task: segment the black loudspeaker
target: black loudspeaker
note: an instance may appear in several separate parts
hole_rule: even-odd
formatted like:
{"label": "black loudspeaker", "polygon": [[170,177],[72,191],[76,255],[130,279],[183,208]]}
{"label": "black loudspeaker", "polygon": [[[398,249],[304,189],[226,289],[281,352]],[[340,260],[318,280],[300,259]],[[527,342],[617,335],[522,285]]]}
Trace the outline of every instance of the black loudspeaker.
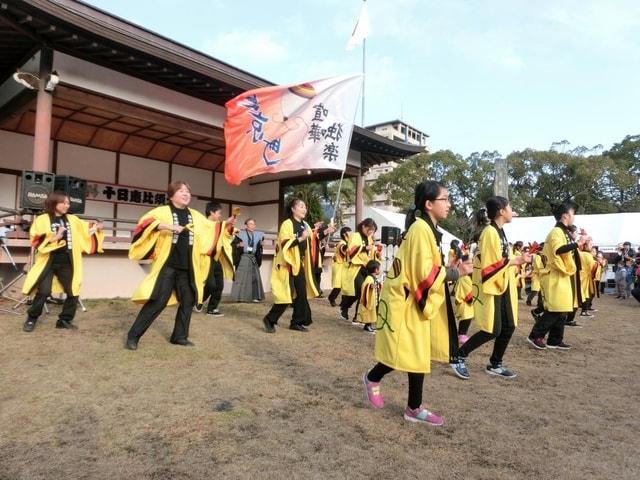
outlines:
{"label": "black loudspeaker", "polygon": [[85,212],[86,190],[86,180],[64,175],[55,175],[54,190],[65,192],[69,197],[70,201],[70,206],[69,213],[76,214],[82,214]]}
{"label": "black loudspeaker", "polygon": [[385,245],[395,245],[399,242],[400,236],[400,232],[401,234],[400,228],[396,227],[382,226],[381,229],[381,243]]}
{"label": "black loudspeaker", "polygon": [[43,210],[45,206],[45,202],[48,194],[52,192],[54,188],[54,174],[46,172],[27,171],[23,171],[22,175],[20,205],[20,209],[39,210]]}

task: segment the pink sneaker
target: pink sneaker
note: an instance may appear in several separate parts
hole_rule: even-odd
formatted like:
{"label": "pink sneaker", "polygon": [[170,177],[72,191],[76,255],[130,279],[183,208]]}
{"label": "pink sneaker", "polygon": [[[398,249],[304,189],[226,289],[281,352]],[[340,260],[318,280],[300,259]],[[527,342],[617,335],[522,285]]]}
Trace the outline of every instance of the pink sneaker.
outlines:
{"label": "pink sneaker", "polygon": [[384,404],[384,399],[380,389],[380,382],[372,382],[367,379],[368,372],[365,372],[362,378],[363,384],[365,388],[365,393],[370,405],[374,408],[379,409],[383,408]]}
{"label": "pink sneaker", "polygon": [[458,338],[459,346],[461,346],[469,340],[469,338],[467,335],[461,334],[457,336],[459,337]]}
{"label": "pink sneaker", "polygon": [[406,407],[404,414],[404,419],[411,422],[418,423],[425,423],[434,426],[444,426],[444,418],[434,413],[427,410],[422,405],[414,410],[408,407]]}

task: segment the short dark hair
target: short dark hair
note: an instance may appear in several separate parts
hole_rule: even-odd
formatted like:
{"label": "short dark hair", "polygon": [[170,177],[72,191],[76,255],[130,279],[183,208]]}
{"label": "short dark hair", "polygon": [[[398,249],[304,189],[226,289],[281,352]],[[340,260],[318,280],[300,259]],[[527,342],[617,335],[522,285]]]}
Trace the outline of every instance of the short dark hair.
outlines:
{"label": "short dark hair", "polygon": [[178,190],[184,186],[188,189],[191,194],[191,189],[190,185],[186,182],[181,180],[177,180],[170,183],[169,184],[167,190],[167,194],[169,198],[173,197],[173,196]]}
{"label": "short dark hair", "polygon": [[57,190],[48,194],[48,195],[45,201],[45,209],[46,213],[48,213],[51,218],[55,217],[56,215],[55,207],[60,203],[64,202],[65,199],[69,198],[68,195],[63,191]]}
{"label": "short dark hair", "polygon": [[215,212],[222,209],[222,207],[220,203],[213,201],[207,203],[205,209],[205,216],[209,217],[210,213]]}
{"label": "short dark hair", "polygon": [[351,228],[347,226],[345,226],[340,229],[340,238],[344,240],[346,240],[346,237],[347,233],[351,232]]}
{"label": "short dark hair", "polygon": [[381,265],[379,261],[374,260],[370,260],[366,265],[366,269],[368,274],[374,274],[376,269],[380,268]]}

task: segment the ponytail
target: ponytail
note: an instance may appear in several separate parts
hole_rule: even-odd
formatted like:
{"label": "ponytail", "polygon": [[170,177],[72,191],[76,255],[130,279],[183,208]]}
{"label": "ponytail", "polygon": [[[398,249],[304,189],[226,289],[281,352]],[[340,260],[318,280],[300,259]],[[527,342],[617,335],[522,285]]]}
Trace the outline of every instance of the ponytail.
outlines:
{"label": "ponytail", "polygon": [[441,191],[446,188],[444,185],[439,182],[432,180],[426,180],[415,187],[414,203],[409,209],[405,221],[405,232],[414,223],[417,218],[428,215],[422,210],[427,200],[432,201],[437,199]]}
{"label": "ponytail", "polygon": [[486,208],[483,208],[479,209],[475,216],[475,221],[476,225],[479,229],[483,229],[486,226],[490,224],[490,222],[489,218],[487,214],[487,210]]}

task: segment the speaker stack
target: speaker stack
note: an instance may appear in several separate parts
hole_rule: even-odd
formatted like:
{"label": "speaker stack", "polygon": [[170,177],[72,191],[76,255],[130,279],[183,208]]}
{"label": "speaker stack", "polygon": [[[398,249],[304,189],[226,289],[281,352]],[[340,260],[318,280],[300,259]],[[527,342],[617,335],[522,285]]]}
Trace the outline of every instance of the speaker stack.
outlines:
{"label": "speaker stack", "polygon": [[401,233],[400,228],[396,227],[382,226],[381,229],[381,243],[388,246],[393,245],[397,245],[399,242]]}
{"label": "speaker stack", "polygon": [[53,174],[45,172],[23,171],[22,176],[21,188],[20,205],[20,209],[37,210],[43,210],[45,206],[45,201],[47,197],[54,189],[54,181],[55,177]]}
{"label": "speaker stack", "polygon": [[69,213],[78,214],[82,214],[85,212],[86,192],[86,180],[64,175],[56,175],[47,172],[27,171],[22,171],[22,184],[20,200],[20,208],[35,211],[39,211],[44,210],[46,198],[51,192],[55,190],[64,192],[70,198],[70,204]]}
{"label": "speaker stack", "polygon": [[82,214],[85,212],[86,192],[86,180],[64,175],[55,175],[54,190],[65,192],[69,198],[70,204],[69,213],[76,214]]}

